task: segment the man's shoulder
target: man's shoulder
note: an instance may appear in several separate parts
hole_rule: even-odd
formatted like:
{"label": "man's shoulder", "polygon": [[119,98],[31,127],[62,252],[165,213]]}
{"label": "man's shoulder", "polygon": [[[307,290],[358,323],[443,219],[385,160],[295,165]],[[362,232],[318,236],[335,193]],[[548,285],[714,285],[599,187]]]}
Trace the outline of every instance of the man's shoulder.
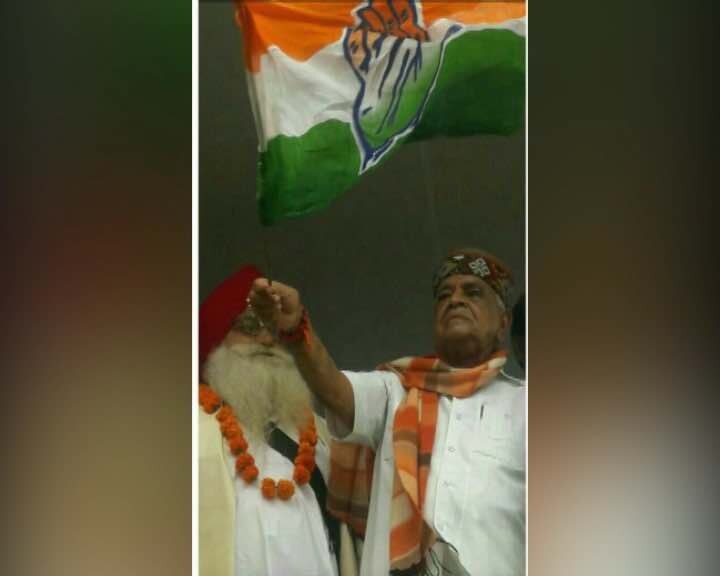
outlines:
{"label": "man's shoulder", "polygon": [[376,369],[371,371],[362,371],[342,370],[343,374],[350,380],[353,385],[383,385],[394,384],[401,385],[399,376],[393,371]]}

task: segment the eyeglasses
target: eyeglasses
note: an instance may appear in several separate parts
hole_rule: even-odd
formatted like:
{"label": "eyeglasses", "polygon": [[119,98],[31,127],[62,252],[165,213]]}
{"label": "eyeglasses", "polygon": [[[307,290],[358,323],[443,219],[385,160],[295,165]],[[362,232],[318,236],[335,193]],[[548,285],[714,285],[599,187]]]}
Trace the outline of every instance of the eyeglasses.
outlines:
{"label": "eyeglasses", "polygon": [[231,330],[242,332],[242,333],[253,337],[258,335],[264,328],[264,326],[258,317],[250,310],[247,310],[235,318],[231,327]]}

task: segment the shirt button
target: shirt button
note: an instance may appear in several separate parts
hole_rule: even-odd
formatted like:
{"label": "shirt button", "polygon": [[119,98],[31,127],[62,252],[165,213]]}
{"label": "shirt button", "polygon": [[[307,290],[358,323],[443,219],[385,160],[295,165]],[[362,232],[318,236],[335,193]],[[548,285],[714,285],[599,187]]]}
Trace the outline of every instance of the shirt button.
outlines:
{"label": "shirt button", "polygon": [[451,445],[448,449],[448,451],[452,453],[453,452],[455,451],[455,448],[452,446]]}
{"label": "shirt button", "polygon": [[456,416],[456,420],[458,421],[462,420],[462,416],[459,414],[457,415]]}

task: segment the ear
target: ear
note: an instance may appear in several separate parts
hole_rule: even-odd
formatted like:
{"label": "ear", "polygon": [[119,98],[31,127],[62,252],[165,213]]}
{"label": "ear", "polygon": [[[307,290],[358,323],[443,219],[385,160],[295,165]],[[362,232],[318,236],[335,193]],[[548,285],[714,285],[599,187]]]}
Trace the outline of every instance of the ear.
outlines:
{"label": "ear", "polygon": [[501,312],[500,325],[498,332],[497,338],[498,342],[502,344],[506,339],[510,328],[512,324],[512,311],[506,311]]}

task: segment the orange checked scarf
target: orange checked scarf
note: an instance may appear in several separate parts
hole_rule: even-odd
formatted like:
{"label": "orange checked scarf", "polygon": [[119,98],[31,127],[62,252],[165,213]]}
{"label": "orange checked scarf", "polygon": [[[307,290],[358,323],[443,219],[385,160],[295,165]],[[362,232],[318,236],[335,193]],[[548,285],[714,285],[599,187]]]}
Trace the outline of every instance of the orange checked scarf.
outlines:
{"label": "orange checked scarf", "polygon": [[[469,369],[453,369],[434,357],[411,357],[395,360],[378,368],[396,373],[408,394],[395,411],[393,430],[395,469],[393,486],[390,535],[390,569],[406,569],[422,562],[426,552],[435,542],[435,534],[424,521],[422,513],[434,441],[440,395],[462,398],[468,397],[492,380],[506,361],[506,351],[499,351],[483,364]],[[365,446],[333,441],[331,447],[331,467],[328,500],[328,510],[361,535],[365,533],[370,497],[374,459],[374,452]]]}

